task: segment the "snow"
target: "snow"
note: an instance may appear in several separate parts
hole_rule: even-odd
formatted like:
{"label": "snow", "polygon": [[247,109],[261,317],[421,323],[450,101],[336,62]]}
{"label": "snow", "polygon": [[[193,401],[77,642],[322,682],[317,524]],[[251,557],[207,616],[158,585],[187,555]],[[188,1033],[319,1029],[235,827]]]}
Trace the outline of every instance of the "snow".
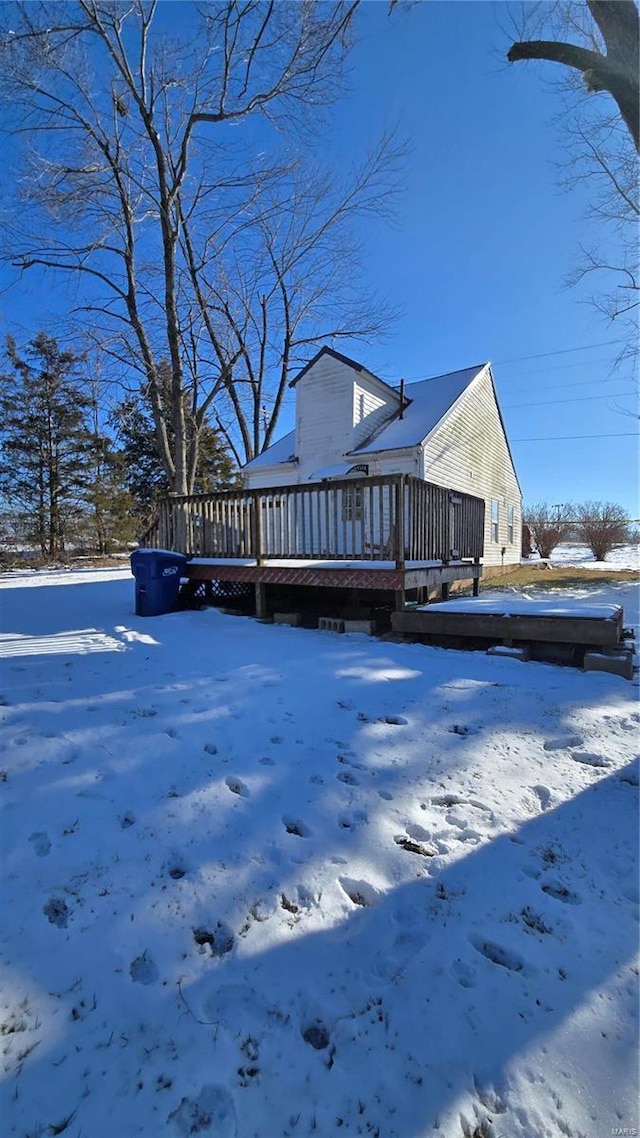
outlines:
{"label": "snow", "polygon": [[[2,578],[0,720],[3,863],[0,946],[4,1134],[15,1136],[253,1138],[315,1136],[577,1138],[637,1127],[638,687],[615,676],[441,649],[267,625],[206,610],[145,619],[133,615],[134,582],[128,571],[87,571]],[[626,583],[590,591],[602,604],[623,603],[626,624],[638,622],[638,589]]]}
{"label": "snow", "polygon": [[340,463],[322,467],[312,473],[309,478],[309,481],[317,481],[325,479],[338,478],[345,476],[353,469],[353,463]]}
{"label": "snow", "polygon": [[[263,566],[269,568],[287,568],[358,569],[371,571],[376,570],[396,570],[396,565],[394,561],[365,560],[361,561],[340,559],[335,561],[313,559],[273,558],[264,558]],[[195,557],[190,559],[190,564],[206,566],[222,566],[229,565],[245,567],[256,567],[256,559],[210,558],[203,558]],[[441,560],[430,560],[428,561],[407,561],[405,565],[406,570],[439,567],[443,564]],[[463,562],[449,561],[446,565],[453,567],[464,564]]]}
{"label": "snow", "polygon": [[[607,557],[605,562],[595,561],[591,550],[585,545],[577,543],[565,543],[556,547],[551,558],[546,561],[553,567],[563,568],[576,567],[598,571],[607,570],[640,569],[640,543],[631,543],[614,548]],[[539,557],[537,555],[522,560],[523,565],[532,565],[539,561]]]}
{"label": "snow", "polygon": [[561,617],[583,619],[618,620],[621,610],[619,604],[583,604],[575,601],[561,604],[538,598],[498,595],[489,595],[476,598],[466,598],[419,607],[418,611],[462,613],[473,613],[483,615],[530,616]]}
{"label": "snow", "polygon": [[291,465],[295,455],[295,430],[292,430],[246,464],[242,469],[251,471],[265,467],[269,467],[277,465]]}

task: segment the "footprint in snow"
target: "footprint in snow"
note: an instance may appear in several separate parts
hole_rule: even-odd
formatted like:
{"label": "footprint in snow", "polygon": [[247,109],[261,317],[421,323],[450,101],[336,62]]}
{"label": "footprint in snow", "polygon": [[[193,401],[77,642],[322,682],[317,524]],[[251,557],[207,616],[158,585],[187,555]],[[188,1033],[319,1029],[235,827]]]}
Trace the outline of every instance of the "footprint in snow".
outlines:
{"label": "footprint in snow", "polygon": [[580,896],[559,882],[549,881],[541,885],[542,891],[547,895],[566,904],[579,905],[581,902]]}
{"label": "footprint in snow", "polygon": [[192,1135],[209,1133],[218,1138],[238,1138],[237,1119],[233,1098],[226,1087],[213,1085],[205,1085],[196,1099],[183,1097],[178,1107],[167,1117],[166,1124],[174,1138],[188,1138]]}
{"label": "footprint in snow", "polygon": [[132,981],[147,985],[154,983],[159,977],[159,971],[148,950],[145,950],[142,955],[134,959],[130,966],[130,973]]}
{"label": "footprint in snow", "polygon": [[610,765],[609,761],[601,755],[595,753],[574,751],[571,754],[571,758],[578,763],[596,768],[605,768]]}
{"label": "footprint in snow", "polygon": [[135,824],[136,820],[135,815],[131,812],[128,811],[123,814],[119,816],[119,822],[122,829],[126,829],[131,827]]}
{"label": "footprint in snow", "polygon": [[355,829],[362,825],[368,825],[368,817],[365,811],[361,810],[354,810],[356,811],[343,812],[338,815],[338,828],[345,830],[350,831]]}
{"label": "footprint in snow", "polygon": [[71,911],[63,898],[51,898],[43,907],[43,912],[50,922],[60,928],[66,928]]}
{"label": "footprint in snow", "polygon": [[474,988],[476,981],[476,971],[472,966],[467,964],[463,961],[458,959],[451,966],[450,971],[461,987],[467,989]]}
{"label": "footprint in snow", "polygon": [[394,835],[394,841],[396,845],[408,852],[419,855],[423,857],[431,857],[435,856],[436,850],[428,847],[413,839],[406,834]]}
{"label": "footprint in snow", "polygon": [[551,798],[551,792],[545,785],[534,785],[531,790],[538,800],[540,806],[543,811],[547,810],[550,804]]}
{"label": "footprint in snow", "polygon": [[567,735],[545,741],[543,745],[543,749],[550,752],[552,751],[568,749],[572,747],[577,747],[583,744],[582,738],[576,735]]}
{"label": "footprint in snow", "polygon": [[206,953],[208,948],[210,956],[220,958],[228,954],[234,948],[234,936],[229,927],[219,920],[212,928],[198,927],[193,929],[193,938],[201,953]]}
{"label": "footprint in snow", "polygon": [[288,834],[299,837],[304,838],[311,836],[311,830],[301,820],[285,816],[282,820],[285,829]]}
{"label": "footprint in snow", "polygon": [[449,808],[458,805],[464,805],[466,801],[454,794],[445,794],[445,795],[433,797],[430,800],[431,804],[434,805],[441,806]]}
{"label": "footprint in snow", "polygon": [[49,854],[51,847],[51,842],[46,832],[35,832],[30,836],[29,841],[33,847],[34,851],[38,857],[44,857]]}
{"label": "footprint in snow", "polygon": [[179,851],[174,851],[169,860],[165,864],[165,871],[172,880],[180,880],[187,875],[187,866],[185,860]]}
{"label": "footprint in snow", "polygon": [[351,753],[345,751],[337,754],[336,757],[336,761],[341,764],[363,772],[366,769],[364,764],[357,762]]}
{"label": "footprint in snow", "polygon": [[430,841],[432,836],[431,831],[420,825],[409,821],[405,823],[405,830],[407,835],[417,841]]}
{"label": "footprint in snow", "polygon": [[272,757],[268,756],[264,756],[259,759],[259,764],[267,766],[275,766],[275,761]]}
{"label": "footprint in snow", "polygon": [[336,779],[349,786],[356,786],[360,785],[359,779],[349,771],[345,770],[340,772],[336,775]]}
{"label": "footprint in snow", "polygon": [[512,971],[518,972],[522,972],[524,968],[524,962],[518,955],[494,942],[480,938],[474,937],[470,937],[471,943],[475,949],[491,962]]}
{"label": "footprint in snow", "polygon": [[380,798],[385,801],[393,801],[393,795],[389,792],[385,790],[378,790],[377,793]]}
{"label": "footprint in snow", "polygon": [[316,1020],[303,1028],[301,1032],[303,1039],[316,1050],[324,1050],[329,1046],[330,1040],[330,1034],[326,1026],[320,1020]]}
{"label": "footprint in snow", "polygon": [[637,761],[633,761],[630,765],[619,772],[618,778],[619,782],[637,788],[640,783],[640,765]]}
{"label": "footprint in snow", "polygon": [[380,891],[364,879],[355,879],[348,877],[340,877],[338,880],[340,886],[351,902],[355,905],[362,907],[370,907],[374,906],[379,902],[381,895]]}
{"label": "footprint in snow", "polygon": [[241,797],[249,797],[249,789],[240,779],[229,775],[225,780],[225,784],[231,793]]}
{"label": "footprint in snow", "polygon": [[389,725],[400,726],[408,725],[408,719],[400,715],[387,715],[379,719],[379,722]]}

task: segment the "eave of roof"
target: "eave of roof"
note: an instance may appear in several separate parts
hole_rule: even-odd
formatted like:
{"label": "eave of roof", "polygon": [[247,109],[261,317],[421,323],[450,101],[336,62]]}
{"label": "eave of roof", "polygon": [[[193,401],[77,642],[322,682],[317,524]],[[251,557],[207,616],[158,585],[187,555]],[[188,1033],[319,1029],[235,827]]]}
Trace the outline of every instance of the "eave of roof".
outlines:
{"label": "eave of roof", "polygon": [[290,383],[289,387],[294,388],[323,355],[328,355],[350,367],[354,370],[381,385],[386,391],[391,392],[399,401],[399,390],[391,385],[371,371],[362,364],[328,346],[323,346],[316,354],[302,369]]}

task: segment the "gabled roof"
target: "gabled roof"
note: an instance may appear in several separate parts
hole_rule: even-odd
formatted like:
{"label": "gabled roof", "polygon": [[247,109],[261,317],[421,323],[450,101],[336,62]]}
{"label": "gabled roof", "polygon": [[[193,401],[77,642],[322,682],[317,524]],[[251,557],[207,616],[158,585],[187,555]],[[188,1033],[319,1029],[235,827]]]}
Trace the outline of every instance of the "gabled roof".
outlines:
{"label": "gabled roof", "polygon": [[295,431],[294,429],[271,446],[253,459],[244,466],[242,470],[253,470],[265,467],[292,464],[296,461],[295,453]]}
{"label": "gabled roof", "polygon": [[316,354],[302,369],[289,384],[291,388],[295,387],[307,373],[323,356],[328,355],[350,367],[354,370],[375,381],[389,391],[392,392],[396,399],[399,397],[398,390],[390,385],[372,372],[360,363],[346,356],[327,346],[323,346]]}
{"label": "gabled roof", "polygon": [[384,425],[372,436],[351,453],[363,454],[402,449],[420,445],[449,412],[460,397],[475,379],[489,366],[485,364],[449,373],[426,380],[406,385],[404,398],[408,401],[401,419],[397,413],[392,421]]}

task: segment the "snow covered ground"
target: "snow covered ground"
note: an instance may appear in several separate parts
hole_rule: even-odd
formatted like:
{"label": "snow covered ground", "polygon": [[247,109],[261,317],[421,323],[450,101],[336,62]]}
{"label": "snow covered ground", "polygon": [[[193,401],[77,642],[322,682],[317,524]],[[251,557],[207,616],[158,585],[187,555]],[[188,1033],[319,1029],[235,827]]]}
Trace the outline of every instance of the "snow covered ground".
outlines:
{"label": "snow covered ground", "polygon": [[[605,562],[596,562],[591,551],[586,545],[575,543],[566,543],[557,546],[549,560],[552,566],[560,568],[577,567],[596,570],[607,570],[640,569],[640,544],[632,543],[617,547],[609,554]],[[523,565],[533,561],[538,558],[536,555],[530,559],[523,559]]]}
{"label": "snow covered ground", "polygon": [[[468,653],[270,626],[209,611],[136,619],[128,572],[85,572],[6,577],[0,582],[2,876],[0,933],[3,1133],[16,1136],[266,1138],[356,1135],[381,1138],[597,1138],[638,1128],[636,1097],[638,936],[638,685],[608,675]],[[590,601],[624,604],[626,624],[638,622],[638,589],[626,584],[588,590]]]}

